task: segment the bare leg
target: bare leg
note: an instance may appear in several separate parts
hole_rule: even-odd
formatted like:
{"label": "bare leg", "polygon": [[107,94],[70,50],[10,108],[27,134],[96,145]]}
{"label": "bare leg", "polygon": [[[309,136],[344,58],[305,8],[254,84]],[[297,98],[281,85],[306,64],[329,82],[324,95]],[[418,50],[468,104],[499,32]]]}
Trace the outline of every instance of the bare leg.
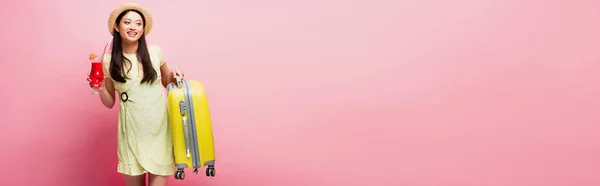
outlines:
{"label": "bare leg", "polygon": [[161,176],[157,175],[149,174],[149,182],[148,186],[167,186],[167,184],[169,177],[167,176]]}
{"label": "bare leg", "polygon": [[144,175],[134,176],[124,175],[126,184],[126,186],[145,186],[145,173]]}

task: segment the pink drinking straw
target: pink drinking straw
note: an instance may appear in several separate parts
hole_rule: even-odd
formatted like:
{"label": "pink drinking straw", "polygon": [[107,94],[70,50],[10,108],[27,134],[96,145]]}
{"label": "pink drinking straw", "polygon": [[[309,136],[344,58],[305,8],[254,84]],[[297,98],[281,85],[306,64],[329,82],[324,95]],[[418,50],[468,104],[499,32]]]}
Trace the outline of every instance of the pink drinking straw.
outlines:
{"label": "pink drinking straw", "polygon": [[109,48],[108,45],[109,47],[109,43],[110,45],[112,41],[108,41],[110,42],[107,42],[105,46],[102,54],[100,60],[103,60],[104,58],[105,52],[106,54],[107,49],[111,49],[112,47]]}

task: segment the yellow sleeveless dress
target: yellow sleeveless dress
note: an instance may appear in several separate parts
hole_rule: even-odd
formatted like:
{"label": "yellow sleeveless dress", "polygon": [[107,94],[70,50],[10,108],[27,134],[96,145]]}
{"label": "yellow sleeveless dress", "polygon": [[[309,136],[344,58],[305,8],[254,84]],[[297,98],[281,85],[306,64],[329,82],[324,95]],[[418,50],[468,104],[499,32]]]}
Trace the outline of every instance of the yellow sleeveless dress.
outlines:
{"label": "yellow sleeveless dress", "polygon": [[153,174],[166,176],[173,175],[176,170],[174,163],[173,151],[171,133],[168,124],[168,118],[166,96],[161,80],[160,66],[165,63],[163,51],[157,46],[151,45],[148,48],[152,64],[157,74],[157,79],[153,84],[140,83],[143,76],[142,64],[137,60],[136,54],[123,54],[133,65],[125,62],[126,69],[132,68],[127,73],[128,80],[124,83],[116,82],[110,78],[109,70],[111,55],[110,53],[105,54],[103,61],[103,71],[108,80],[112,81],[116,90],[115,98],[119,103],[118,132],[118,150],[117,148],[118,161],[117,172],[127,175],[141,175],[148,172]]}

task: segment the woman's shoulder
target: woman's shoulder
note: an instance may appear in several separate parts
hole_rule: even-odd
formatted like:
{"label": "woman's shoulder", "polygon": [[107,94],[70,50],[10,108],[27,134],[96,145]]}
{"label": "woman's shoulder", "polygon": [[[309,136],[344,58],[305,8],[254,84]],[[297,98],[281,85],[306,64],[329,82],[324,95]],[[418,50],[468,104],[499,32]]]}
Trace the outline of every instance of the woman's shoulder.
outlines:
{"label": "woman's shoulder", "polygon": [[154,53],[158,54],[162,54],[163,52],[161,47],[157,45],[149,45],[147,46],[149,53],[153,54]]}
{"label": "woman's shoulder", "polygon": [[106,64],[110,64],[111,58],[111,53],[109,52],[105,52],[107,53],[103,54],[102,58],[102,62]]}
{"label": "woman's shoulder", "polygon": [[165,62],[164,52],[162,50],[158,45],[149,45],[147,46],[150,56],[155,60],[151,60],[154,62],[158,62],[158,63],[161,67]]}

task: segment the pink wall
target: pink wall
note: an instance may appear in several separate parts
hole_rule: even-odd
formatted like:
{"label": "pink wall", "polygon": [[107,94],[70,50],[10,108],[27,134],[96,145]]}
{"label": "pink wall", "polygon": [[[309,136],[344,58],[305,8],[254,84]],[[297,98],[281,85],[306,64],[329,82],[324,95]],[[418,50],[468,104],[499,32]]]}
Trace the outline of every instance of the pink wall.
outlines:
{"label": "pink wall", "polygon": [[[257,186],[403,185],[412,186],[600,186],[600,139],[599,135],[600,77],[600,5],[590,0],[572,1],[497,0],[425,1],[312,0],[308,1],[246,0],[222,1],[141,1],[155,16],[155,27],[149,39],[163,48],[171,65],[181,65],[189,78],[203,81],[208,89],[214,119],[217,151],[217,177],[189,176],[183,181],[172,180],[172,185]],[[105,109],[87,86],[84,78],[90,67],[86,60],[90,51],[99,52],[109,37],[106,27],[107,13],[123,1],[29,1],[0,2],[2,58],[1,78],[0,185],[96,186],[122,185],[122,177],[116,173],[116,110]]]}

